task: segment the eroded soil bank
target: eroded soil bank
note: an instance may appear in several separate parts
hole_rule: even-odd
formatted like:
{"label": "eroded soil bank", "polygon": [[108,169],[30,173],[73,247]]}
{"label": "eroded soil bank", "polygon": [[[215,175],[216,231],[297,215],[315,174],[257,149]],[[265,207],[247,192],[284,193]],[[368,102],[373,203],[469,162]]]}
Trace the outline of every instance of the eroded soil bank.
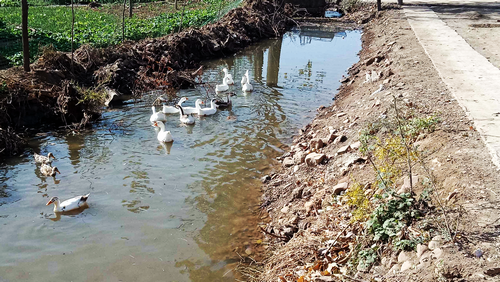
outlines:
{"label": "eroded soil bank", "polygon": [[84,45],[76,51],[73,65],[69,55],[48,49],[44,51],[44,55],[32,66],[32,71],[26,74],[19,68],[14,68],[1,72],[0,95],[0,137],[2,154],[20,153],[22,137],[28,127],[41,131],[39,126],[66,126],[72,128],[78,128],[99,117],[101,105],[109,101],[115,96],[139,94],[150,89],[167,88],[167,93],[175,95],[175,89],[194,83],[198,68],[202,60],[230,55],[252,43],[263,39],[282,35],[292,23],[289,16],[293,12],[288,5],[282,6],[266,0],[249,0],[240,7],[232,10],[219,21],[198,29],[193,28],[161,38],[144,40],[139,42],[126,42],[118,46],[98,50]]}
{"label": "eroded soil bank", "polygon": [[319,107],[316,119],[298,132],[289,151],[278,159],[274,172],[262,178],[264,193],[262,207],[268,214],[267,223],[261,227],[267,238],[269,256],[260,269],[253,271],[251,266],[244,272],[250,275],[260,272],[259,281],[478,281],[498,279],[499,269],[498,209],[499,177],[479,134],[439,77],[431,62],[418,42],[401,10],[394,8],[378,13],[375,18],[364,26],[363,47],[359,62],[350,69],[332,106]]}

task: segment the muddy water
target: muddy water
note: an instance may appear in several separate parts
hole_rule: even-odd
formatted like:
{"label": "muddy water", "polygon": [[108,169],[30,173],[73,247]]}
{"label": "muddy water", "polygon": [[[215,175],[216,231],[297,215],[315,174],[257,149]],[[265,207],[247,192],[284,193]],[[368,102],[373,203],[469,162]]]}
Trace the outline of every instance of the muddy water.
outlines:
{"label": "muddy water", "polygon": [[[355,62],[361,45],[359,31],[333,33],[310,30],[301,34],[292,32],[279,39],[265,41],[229,58],[207,62],[203,81],[222,81],[222,67],[228,67],[237,81],[232,110],[219,111],[216,115],[197,119],[195,126],[180,126],[177,115],[170,115],[166,126],[172,133],[175,141],[172,146],[159,145],[149,121],[151,112],[149,100],[108,110],[91,132],[71,134],[54,132],[31,139],[32,150],[24,156],[5,160],[0,166],[0,281],[234,281],[233,270],[239,259],[237,254],[254,253],[262,249],[256,228],[260,220],[258,212],[260,178],[296,130],[312,119],[318,106],[330,103],[346,69]],[[52,195],[63,199],[90,192],[89,208],[72,214],[55,215],[45,204]],[[32,152],[53,152],[57,159],[54,163],[62,173],[55,178],[41,176],[31,157]],[[244,96],[239,87],[239,79],[248,68],[255,91]],[[188,105],[203,93],[203,89],[182,91],[179,95],[189,97]]]}

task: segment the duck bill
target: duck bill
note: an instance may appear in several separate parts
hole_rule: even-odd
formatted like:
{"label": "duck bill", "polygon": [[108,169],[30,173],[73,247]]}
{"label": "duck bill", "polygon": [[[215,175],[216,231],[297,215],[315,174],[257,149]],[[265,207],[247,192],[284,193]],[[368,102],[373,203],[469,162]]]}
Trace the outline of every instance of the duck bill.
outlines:
{"label": "duck bill", "polygon": [[47,201],[46,207],[47,206],[53,203],[53,201],[51,199],[48,203]]}

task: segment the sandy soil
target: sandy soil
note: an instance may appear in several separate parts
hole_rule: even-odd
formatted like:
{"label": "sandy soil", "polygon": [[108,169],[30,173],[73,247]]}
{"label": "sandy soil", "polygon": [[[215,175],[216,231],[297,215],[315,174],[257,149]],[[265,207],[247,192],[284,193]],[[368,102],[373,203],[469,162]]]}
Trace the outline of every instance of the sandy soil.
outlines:
{"label": "sandy soil", "polygon": [[[289,151],[283,157],[275,172],[264,178],[263,208],[270,214],[270,220],[264,228],[270,244],[271,256],[266,262],[261,279],[265,281],[335,281],[346,278],[367,281],[375,278],[379,281],[476,281],[500,279],[492,269],[499,266],[500,232],[498,202],[500,193],[498,173],[477,131],[439,77],[431,62],[419,44],[401,10],[389,9],[379,14],[364,27],[363,46],[359,63],[351,68],[333,105],[319,108],[316,119],[300,131]],[[394,115],[394,97],[398,101],[401,112],[423,117],[435,115],[441,119],[435,131],[420,135],[416,142],[424,157],[424,166],[413,165],[413,174],[425,178],[432,175],[436,186],[425,217],[415,222],[398,234],[401,238],[424,237],[423,246],[437,240],[439,251],[427,252],[427,259],[418,258],[414,250],[402,254],[389,244],[371,241],[371,235],[366,232],[366,224],[352,220],[353,207],[345,203],[343,196],[335,196],[337,184],[347,183],[348,191],[359,182],[368,198],[376,194],[370,187],[375,181],[377,174],[365,155],[357,150],[360,131]],[[369,268],[360,267],[353,261],[359,246],[371,246],[379,246],[375,263]],[[474,36],[483,38],[474,47],[489,55],[492,62],[498,59],[499,48],[494,39],[484,46],[490,35],[477,31]],[[325,159],[317,165],[308,165],[299,157],[314,152],[325,155]],[[456,25],[457,30],[466,29],[470,21],[448,16],[446,20]],[[454,236],[438,240],[444,229],[446,219],[450,223]],[[417,179],[413,191],[418,199],[424,188]],[[366,73],[377,72],[377,81],[366,82]],[[314,149],[317,138],[323,138],[325,146]],[[332,136],[346,136],[345,140],[332,141]],[[405,261],[410,265],[408,270],[400,271]],[[336,248],[328,248],[329,240],[334,240]],[[423,227],[425,222],[430,223],[434,228]],[[395,187],[400,189],[403,176]],[[482,23],[480,19],[472,22]],[[383,90],[377,91],[382,84]]]}

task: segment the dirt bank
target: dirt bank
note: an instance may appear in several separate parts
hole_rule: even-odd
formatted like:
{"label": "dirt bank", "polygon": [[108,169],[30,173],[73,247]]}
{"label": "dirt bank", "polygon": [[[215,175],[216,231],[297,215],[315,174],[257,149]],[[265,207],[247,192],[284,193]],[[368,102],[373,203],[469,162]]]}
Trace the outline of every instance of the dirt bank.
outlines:
{"label": "dirt bank", "polygon": [[375,18],[364,26],[363,49],[360,54],[360,62],[350,68],[333,105],[319,108],[316,119],[298,132],[289,151],[280,158],[274,172],[264,177],[262,208],[269,213],[268,223],[261,227],[266,236],[270,257],[264,262],[259,281],[386,281],[473,281],[498,279],[499,266],[498,214],[499,176],[477,131],[440,79],[431,62],[419,44],[401,10],[389,9],[377,14]]}
{"label": "dirt bank", "polygon": [[201,28],[193,28],[161,38],[144,40],[139,42],[126,42],[118,46],[103,49],[99,49],[83,46],[75,51],[75,63],[71,64],[70,55],[46,49],[40,59],[33,65],[31,73],[24,73],[19,67],[0,72],[0,120],[2,148],[0,154],[10,154],[19,152],[21,141],[27,127],[38,128],[42,125],[64,126],[78,128],[99,117],[100,106],[116,96],[140,94],[149,89],[166,88],[168,93],[175,95],[175,89],[194,83],[195,71],[202,60],[230,55],[254,42],[267,38],[282,35],[292,23],[289,16],[293,13],[289,5],[283,6],[275,5],[274,1],[258,0],[249,0],[241,7],[232,10],[219,21]]}

